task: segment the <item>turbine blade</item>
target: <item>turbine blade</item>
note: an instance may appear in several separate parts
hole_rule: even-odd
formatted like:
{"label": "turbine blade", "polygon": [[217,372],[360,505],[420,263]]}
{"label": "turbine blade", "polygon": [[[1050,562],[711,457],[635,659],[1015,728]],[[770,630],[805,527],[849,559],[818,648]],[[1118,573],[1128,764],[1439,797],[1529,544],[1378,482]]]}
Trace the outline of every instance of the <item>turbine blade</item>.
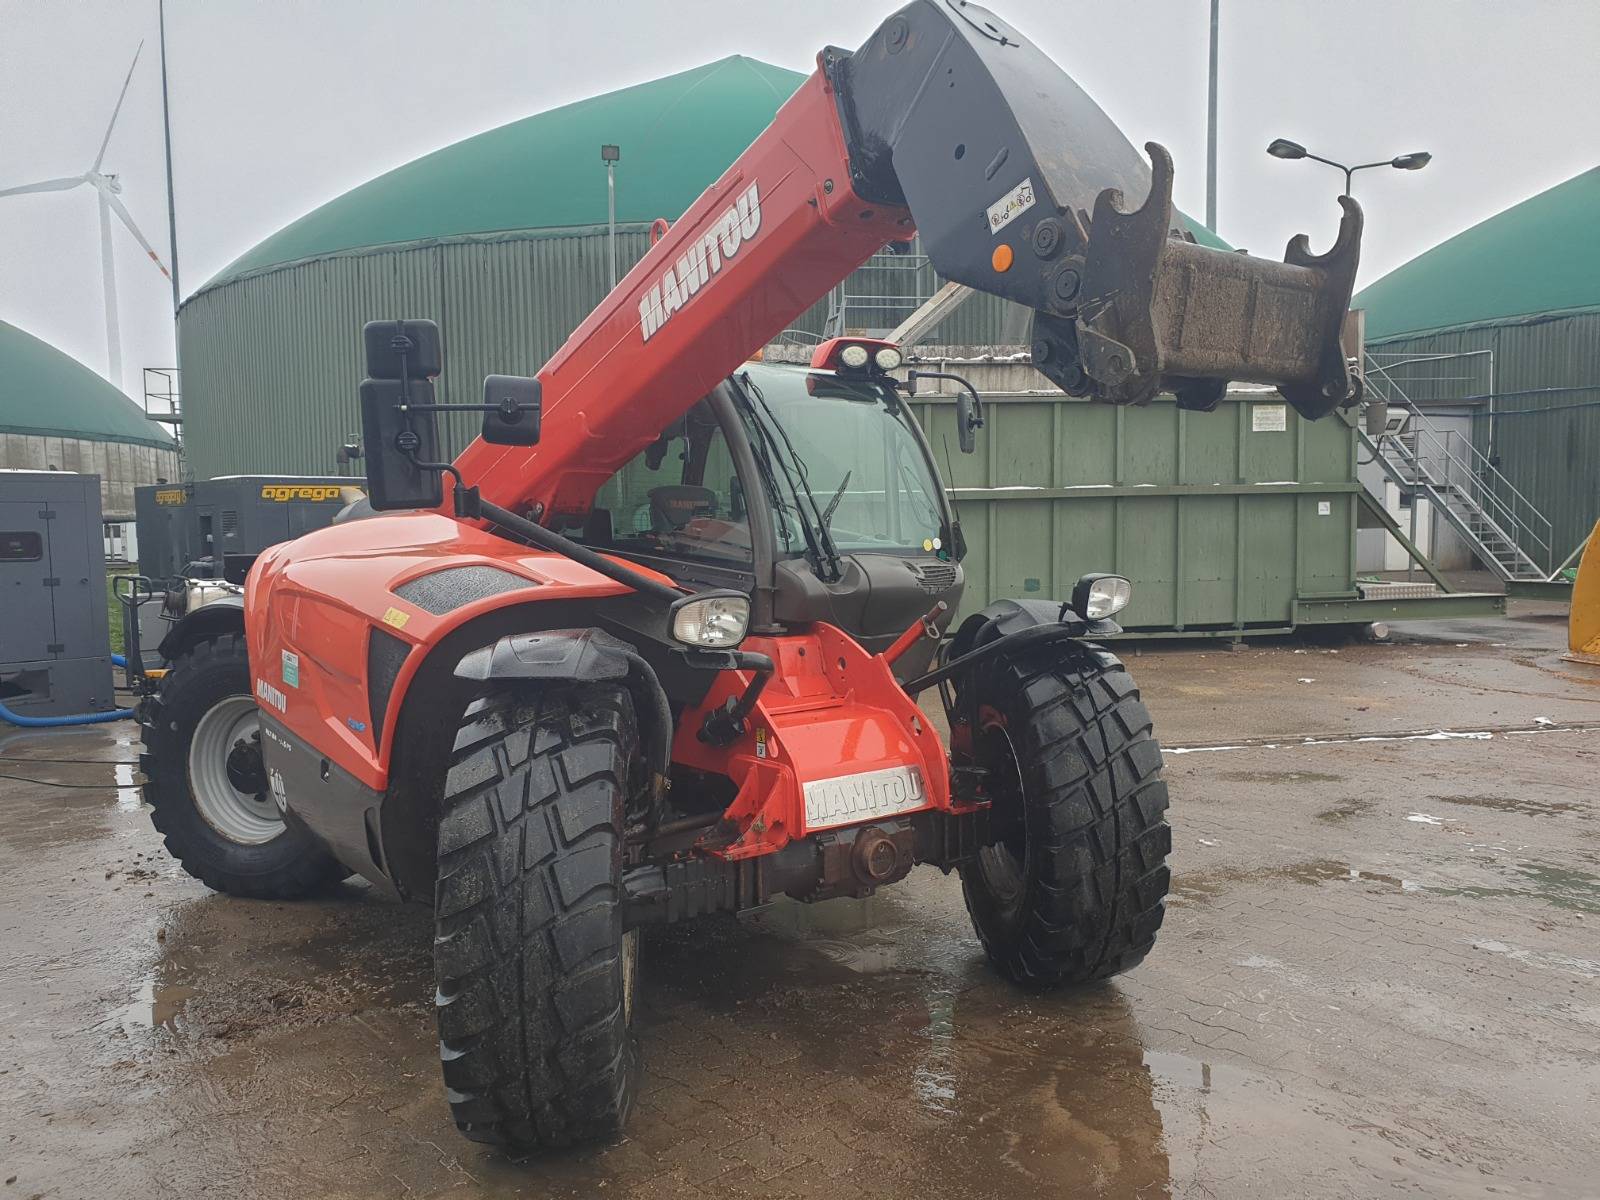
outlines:
{"label": "turbine blade", "polygon": [[90,172],[97,172],[105,155],[118,116],[144,43],[142,39],[134,56],[109,122],[98,153]]}
{"label": "turbine blade", "polygon": [[0,190],[0,197],[22,194],[68,190],[86,182],[86,176],[54,179]]}
{"label": "turbine blade", "polygon": [[118,197],[108,192],[102,192],[106,202],[165,277],[170,278],[170,272],[138,227],[129,212]]}

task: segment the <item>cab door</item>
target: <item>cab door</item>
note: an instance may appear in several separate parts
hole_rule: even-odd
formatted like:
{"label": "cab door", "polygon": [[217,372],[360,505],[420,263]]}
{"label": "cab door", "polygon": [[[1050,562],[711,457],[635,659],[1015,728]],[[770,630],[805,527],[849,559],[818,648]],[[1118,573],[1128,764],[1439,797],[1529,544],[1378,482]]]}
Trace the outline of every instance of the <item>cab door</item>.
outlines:
{"label": "cab door", "polygon": [[752,594],[761,566],[770,573],[771,549],[761,543],[770,528],[759,510],[753,523],[750,498],[764,496],[760,483],[749,480],[740,465],[750,457],[733,407],[715,396],[706,398],[658,433],[656,440],[623,466],[599,489],[587,514],[566,516],[561,532],[588,547],[622,556],[665,573],[681,583],[695,588],[732,588]]}

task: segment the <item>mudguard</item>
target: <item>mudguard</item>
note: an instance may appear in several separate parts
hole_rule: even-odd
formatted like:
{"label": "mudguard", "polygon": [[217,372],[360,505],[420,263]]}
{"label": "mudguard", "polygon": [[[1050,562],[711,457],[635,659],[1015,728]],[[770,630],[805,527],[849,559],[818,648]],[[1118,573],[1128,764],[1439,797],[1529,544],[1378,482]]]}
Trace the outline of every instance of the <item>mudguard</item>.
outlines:
{"label": "mudguard", "polygon": [[1109,619],[1086,620],[1061,601],[1038,599],[1025,600],[1004,599],[993,602],[965,619],[952,639],[947,659],[951,662],[1009,635],[1040,627],[1059,628],[1063,638],[1090,638],[1110,636],[1121,632],[1121,626]]}
{"label": "mudguard", "polygon": [[244,595],[223,595],[187,613],[173,624],[159,644],[158,651],[164,662],[171,662],[195,643],[220,633],[231,632],[243,633],[245,629],[244,613],[245,607]]}
{"label": "mudguard", "polygon": [[630,672],[630,659],[637,656],[630,646],[599,629],[560,629],[507,636],[462,657],[454,672],[457,677],[475,681],[504,680],[560,680],[580,683],[624,679]]}
{"label": "mudguard", "polygon": [[632,646],[597,628],[549,630],[509,635],[463,656],[453,673],[459,678],[479,682],[516,680],[579,683],[623,681],[629,689],[656,778],[664,779],[669,772],[673,723],[667,696],[653,669]]}

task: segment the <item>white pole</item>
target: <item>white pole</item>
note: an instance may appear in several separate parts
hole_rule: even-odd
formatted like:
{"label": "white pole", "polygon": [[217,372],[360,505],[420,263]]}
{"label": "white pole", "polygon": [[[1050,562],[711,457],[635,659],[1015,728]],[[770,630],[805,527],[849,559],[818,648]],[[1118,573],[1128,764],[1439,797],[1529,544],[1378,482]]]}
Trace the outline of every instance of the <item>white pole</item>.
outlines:
{"label": "white pole", "polygon": [[169,256],[174,315],[180,305],[179,260],[176,233],[175,199],[173,181],[172,147],[167,75],[167,62],[164,15],[164,0],[158,5],[161,55],[162,107],[169,224]]}
{"label": "white pole", "polygon": [[118,308],[115,275],[114,252],[111,233],[110,208],[101,189],[102,185],[96,185],[101,241],[101,251],[103,278],[103,295],[105,306],[109,379],[119,390],[123,390],[122,361],[118,320]]}
{"label": "white pole", "polygon": [[616,247],[616,204],[614,172],[614,162],[608,160],[606,164],[608,180],[608,256],[611,285],[614,289],[618,282]]}
{"label": "white pole", "polygon": [[1211,0],[1208,91],[1207,162],[1206,191],[1206,224],[1215,233],[1217,222],[1217,134],[1218,112],[1218,56],[1220,0]]}

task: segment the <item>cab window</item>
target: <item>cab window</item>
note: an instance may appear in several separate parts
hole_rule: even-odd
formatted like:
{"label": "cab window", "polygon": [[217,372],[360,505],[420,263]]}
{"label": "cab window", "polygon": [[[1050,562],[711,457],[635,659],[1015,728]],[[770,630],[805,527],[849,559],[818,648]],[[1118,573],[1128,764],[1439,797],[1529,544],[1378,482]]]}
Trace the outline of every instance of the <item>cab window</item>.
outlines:
{"label": "cab window", "polygon": [[735,565],[752,562],[751,542],[744,499],[732,458],[722,431],[703,400],[613,475],[597,492],[593,508],[581,528],[567,534],[593,548]]}

